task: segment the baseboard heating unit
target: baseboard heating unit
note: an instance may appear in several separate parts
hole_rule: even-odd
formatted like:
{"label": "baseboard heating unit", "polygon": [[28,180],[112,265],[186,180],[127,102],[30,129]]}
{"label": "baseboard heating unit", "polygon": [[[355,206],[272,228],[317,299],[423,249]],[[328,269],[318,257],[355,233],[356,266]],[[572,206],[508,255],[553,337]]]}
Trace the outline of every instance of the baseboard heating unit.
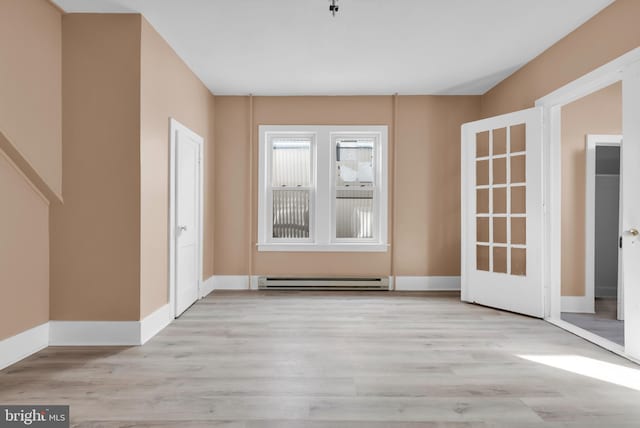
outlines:
{"label": "baseboard heating unit", "polygon": [[258,277],[258,288],[261,290],[335,290],[354,291],[358,290],[367,291],[389,291],[389,277],[377,277],[335,278],[283,277]]}

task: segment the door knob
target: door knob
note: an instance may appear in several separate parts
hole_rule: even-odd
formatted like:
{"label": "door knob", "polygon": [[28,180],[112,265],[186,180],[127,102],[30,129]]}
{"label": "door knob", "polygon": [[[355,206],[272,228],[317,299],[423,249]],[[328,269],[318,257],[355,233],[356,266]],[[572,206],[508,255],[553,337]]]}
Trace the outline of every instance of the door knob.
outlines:
{"label": "door knob", "polygon": [[[177,227],[180,232],[183,232],[187,230],[187,226],[185,225],[181,225]],[[636,233],[637,235],[637,230]]]}
{"label": "door knob", "polygon": [[629,232],[633,237],[634,235],[634,237],[639,235],[640,233],[636,228],[631,228],[628,230],[628,234]]}

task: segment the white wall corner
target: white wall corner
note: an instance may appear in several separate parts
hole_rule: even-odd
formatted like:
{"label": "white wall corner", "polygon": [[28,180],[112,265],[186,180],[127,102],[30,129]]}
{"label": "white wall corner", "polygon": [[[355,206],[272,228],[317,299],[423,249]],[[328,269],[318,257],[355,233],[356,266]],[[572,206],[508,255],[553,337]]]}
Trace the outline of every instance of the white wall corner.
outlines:
{"label": "white wall corner", "polygon": [[5,368],[43,349],[47,347],[49,343],[49,323],[47,322],[13,336],[0,341],[0,370]]}
{"label": "white wall corner", "polygon": [[250,283],[248,275],[217,275],[213,277],[213,284],[214,290],[246,290],[250,289]]}
{"label": "white wall corner", "polygon": [[460,276],[396,276],[395,287],[395,291],[460,291]]}
{"label": "white wall corner", "polygon": [[146,317],[139,323],[140,333],[140,344],[144,344],[170,324],[174,320],[171,305],[168,303],[161,307]]}
{"label": "white wall corner", "polygon": [[594,298],[590,296],[561,296],[561,312],[578,313],[588,313],[592,314],[595,313],[595,305]]}
{"label": "white wall corner", "polygon": [[210,294],[215,288],[215,276],[212,276],[202,281],[201,285],[202,284],[199,295],[199,298],[203,298]]}

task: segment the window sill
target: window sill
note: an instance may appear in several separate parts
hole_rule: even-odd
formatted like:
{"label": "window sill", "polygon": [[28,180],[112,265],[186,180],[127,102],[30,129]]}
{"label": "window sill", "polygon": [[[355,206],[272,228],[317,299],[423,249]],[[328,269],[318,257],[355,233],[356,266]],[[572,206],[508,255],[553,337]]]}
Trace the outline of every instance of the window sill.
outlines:
{"label": "window sill", "polygon": [[389,245],[387,244],[373,243],[334,243],[330,244],[300,243],[262,243],[257,245],[258,251],[261,252],[387,252]]}

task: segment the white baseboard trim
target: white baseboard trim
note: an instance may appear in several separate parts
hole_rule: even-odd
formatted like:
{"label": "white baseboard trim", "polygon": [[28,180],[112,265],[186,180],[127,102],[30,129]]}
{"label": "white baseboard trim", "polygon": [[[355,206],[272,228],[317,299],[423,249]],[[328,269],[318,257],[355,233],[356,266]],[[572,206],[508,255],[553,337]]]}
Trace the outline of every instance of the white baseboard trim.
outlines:
{"label": "white baseboard trim", "polygon": [[8,338],[0,340],[0,370],[9,366],[49,346],[130,346],[141,345],[145,343],[172,322],[173,316],[170,305],[166,304],[140,321],[50,321]]}
{"label": "white baseboard trim", "polygon": [[561,296],[561,312],[578,313],[588,313],[592,314],[595,313],[595,305],[593,297],[585,296]]}
{"label": "white baseboard trim", "polygon": [[249,282],[249,275],[216,275],[212,277],[213,281],[213,286],[214,290],[246,290],[251,289],[251,285],[255,282],[255,287],[257,290],[257,276],[253,277]]}
{"label": "white baseboard trim", "polygon": [[173,316],[170,304],[166,304],[140,321],[50,321],[49,336],[49,346],[131,346],[142,345],[171,323]]}
{"label": "white baseboard trim", "polygon": [[460,291],[461,287],[460,276],[397,276],[396,278],[395,291]]}
{"label": "white baseboard trim", "polygon": [[13,336],[0,341],[0,370],[5,368],[43,349],[47,347],[49,342],[49,323],[47,322]]}
{"label": "white baseboard trim", "polygon": [[211,293],[215,288],[215,276],[212,276],[207,279],[203,281],[202,282],[202,286],[201,286],[199,298],[201,298],[205,297]]}
{"label": "white baseboard trim", "polygon": [[140,321],[140,344],[143,344],[160,332],[172,322],[174,318],[172,309],[170,304],[168,302],[167,304],[158,309]]}
{"label": "white baseboard trim", "polygon": [[50,335],[49,342],[50,346],[117,346],[140,345],[140,330],[139,321],[50,321]]}

